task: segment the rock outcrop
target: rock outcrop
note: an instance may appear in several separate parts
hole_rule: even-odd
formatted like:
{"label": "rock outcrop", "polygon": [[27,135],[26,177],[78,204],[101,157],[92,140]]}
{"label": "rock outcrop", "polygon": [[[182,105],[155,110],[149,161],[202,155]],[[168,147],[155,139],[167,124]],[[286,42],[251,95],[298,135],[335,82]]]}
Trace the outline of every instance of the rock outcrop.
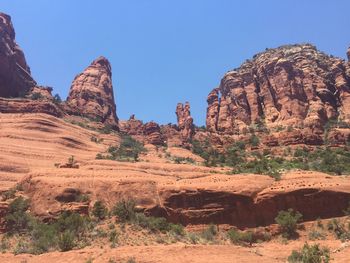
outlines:
{"label": "rock outcrop", "polygon": [[118,118],[116,114],[116,107],[114,99],[112,80],[111,66],[108,60],[103,57],[99,57],[91,63],[91,65],[85,69],[82,73],[76,76],[72,84],[67,100],[67,104],[71,110],[71,114],[81,115],[106,124],[110,125],[116,129],[118,129]]}
{"label": "rock outcrop", "polygon": [[140,120],[138,120],[136,119],[134,114],[132,114],[129,119],[130,120],[124,121],[120,121],[119,124],[120,131],[129,135],[143,135],[143,122]]}
{"label": "rock outcrop", "polygon": [[191,116],[190,110],[190,106],[189,102],[186,102],[184,106],[182,103],[178,103],[176,109],[177,122],[179,130],[180,130],[182,139],[184,142],[188,142],[192,139],[194,132],[194,128],[193,119]]}
{"label": "rock outcrop", "polygon": [[43,113],[51,115],[58,117],[62,117],[64,116],[64,112],[60,109],[60,107],[54,103],[48,100],[43,100],[21,99],[10,99],[0,98],[0,113]]}
{"label": "rock outcrop", "polygon": [[0,13],[0,97],[13,97],[24,96],[29,90],[31,88],[37,84],[32,77],[29,66],[27,65],[25,57],[23,52],[20,48],[15,41],[15,32],[11,21],[11,17],[3,13]]}
{"label": "rock outcrop", "polygon": [[159,145],[163,145],[164,143],[164,141],[161,134],[160,127],[158,124],[152,121],[147,123],[143,126],[143,133],[145,137],[145,142],[150,144]]}
{"label": "rock outcrop", "polygon": [[312,133],[323,134],[324,125],[330,120],[337,119],[346,122],[350,122],[350,82],[346,72],[346,63],[341,59],[329,56],[319,51],[313,46],[309,44],[284,46],[274,49],[269,49],[254,56],[252,60],[248,60],[237,69],[227,72],[222,79],[219,87],[209,93],[206,124],[209,131],[227,134],[238,134],[252,125],[262,125],[268,128],[283,126],[303,127]]}

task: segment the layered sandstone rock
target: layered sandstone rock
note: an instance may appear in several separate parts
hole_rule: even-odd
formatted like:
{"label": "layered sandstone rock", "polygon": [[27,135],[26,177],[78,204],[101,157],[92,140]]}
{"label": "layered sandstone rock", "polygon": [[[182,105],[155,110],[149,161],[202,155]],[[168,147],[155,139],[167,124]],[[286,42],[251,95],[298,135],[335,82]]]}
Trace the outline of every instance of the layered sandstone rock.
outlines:
{"label": "layered sandstone rock", "polygon": [[98,121],[108,124],[117,129],[118,127],[118,119],[116,113],[116,108],[113,91],[111,66],[108,60],[103,57],[99,57],[91,63],[91,65],[85,69],[82,73],[76,76],[72,84],[67,100],[67,104],[70,108],[70,113],[85,116]]}
{"label": "layered sandstone rock", "polygon": [[350,122],[350,87],[349,78],[346,74],[346,64],[343,60],[329,56],[317,50],[314,46],[307,44],[301,45],[289,45],[267,50],[254,56],[252,60],[249,60],[242,64],[240,68],[227,72],[221,81],[220,86],[209,93],[206,124],[209,131],[230,134],[239,133],[253,124],[261,124],[270,129],[279,125],[286,126],[299,126],[313,133],[322,134],[324,125],[331,119],[338,119],[346,122]]}
{"label": "layered sandstone rock", "polygon": [[145,142],[150,144],[159,145],[165,144],[161,134],[160,127],[158,124],[152,121],[147,123],[143,126],[143,134],[145,137]]}
{"label": "layered sandstone rock", "polygon": [[62,117],[64,116],[64,112],[62,111],[58,105],[49,100],[45,100],[19,99],[10,99],[0,98],[0,113],[44,113],[52,115],[58,117]]}
{"label": "layered sandstone rock", "polygon": [[190,106],[189,102],[186,102],[184,106],[182,103],[178,103],[176,109],[177,122],[179,130],[180,130],[182,138],[184,142],[188,142],[192,139],[194,132],[193,118],[191,116],[190,110]]}
{"label": "layered sandstone rock", "polygon": [[27,65],[25,57],[23,52],[20,48],[15,41],[15,32],[11,21],[11,17],[3,13],[0,13],[0,97],[14,97],[23,96],[31,88],[37,84],[32,77],[29,66]]}

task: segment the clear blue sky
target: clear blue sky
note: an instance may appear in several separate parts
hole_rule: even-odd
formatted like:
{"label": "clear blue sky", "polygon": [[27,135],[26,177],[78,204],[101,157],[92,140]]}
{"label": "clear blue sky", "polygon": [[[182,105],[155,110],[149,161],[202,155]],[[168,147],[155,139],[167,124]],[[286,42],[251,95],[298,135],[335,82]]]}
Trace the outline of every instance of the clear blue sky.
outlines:
{"label": "clear blue sky", "polygon": [[345,58],[346,49],[350,43],[350,0],[247,0],[243,1],[225,0],[137,0],[113,1],[101,0],[97,1],[81,0],[2,0],[0,10],[11,15],[15,27],[17,41],[24,51],[34,77],[39,84],[52,86],[65,100],[74,76],[88,66],[92,60],[101,55],[106,56],[112,64],[114,89],[117,106],[117,113],[121,119],[126,119],[134,112],[139,119],[146,121],[154,120],[160,123],[177,122],[174,112],[177,102],[189,101],[196,124],[202,126],[205,122],[207,93],[219,84],[221,78],[225,72],[240,65],[245,60],[252,57],[255,53],[284,44],[311,42],[321,50],[339,57]]}

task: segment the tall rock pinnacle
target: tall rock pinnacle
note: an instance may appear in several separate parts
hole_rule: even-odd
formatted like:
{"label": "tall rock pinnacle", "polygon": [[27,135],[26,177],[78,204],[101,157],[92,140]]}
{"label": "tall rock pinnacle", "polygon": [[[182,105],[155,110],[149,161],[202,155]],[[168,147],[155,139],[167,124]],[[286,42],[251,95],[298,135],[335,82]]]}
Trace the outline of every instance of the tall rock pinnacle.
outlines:
{"label": "tall rock pinnacle", "polygon": [[99,57],[90,64],[83,72],[76,76],[72,83],[67,101],[68,104],[71,108],[73,113],[91,118],[112,126],[118,129],[118,118],[116,114],[116,107],[114,99],[112,80],[111,66],[108,60],[103,57]]}
{"label": "tall rock pinnacle", "polygon": [[27,64],[25,58],[23,51],[20,48],[15,41],[15,32],[11,21],[11,17],[3,13],[0,13],[0,97],[14,97],[23,96],[30,88],[34,87],[36,83],[31,75],[30,69]]}
{"label": "tall rock pinnacle", "polygon": [[190,106],[189,102],[186,102],[184,106],[182,103],[178,103],[176,109],[177,121],[181,134],[183,140],[187,142],[191,140],[194,133],[194,130],[193,119],[191,116],[190,110]]}

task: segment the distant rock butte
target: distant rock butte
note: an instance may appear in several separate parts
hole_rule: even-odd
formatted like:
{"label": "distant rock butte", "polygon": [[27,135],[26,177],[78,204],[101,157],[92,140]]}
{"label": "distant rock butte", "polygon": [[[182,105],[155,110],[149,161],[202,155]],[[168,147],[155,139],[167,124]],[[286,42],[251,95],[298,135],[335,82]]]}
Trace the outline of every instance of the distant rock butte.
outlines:
{"label": "distant rock butte", "polygon": [[108,60],[103,57],[99,57],[91,63],[91,65],[74,78],[67,100],[67,104],[71,109],[71,113],[88,117],[97,121],[100,121],[106,124],[113,126],[114,128],[118,128],[118,118],[116,114],[116,108],[113,91],[112,80],[111,66]]}
{"label": "distant rock butte", "polygon": [[350,77],[346,71],[347,64],[344,60],[327,55],[319,51],[313,46],[308,44],[289,45],[267,50],[254,56],[252,60],[248,60],[237,69],[227,72],[222,79],[219,87],[210,92],[207,100],[208,104],[206,122],[208,131],[224,134],[239,134],[253,124],[262,124],[268,128],[280,126],[297,126],[304,127],[312,133],[322,133],[324,126],[328,120],[337,118],[345,122],[350,122]]}
{"label": "distant rock butte", "polygon": [[191,140],[193,136],[194,132],[193,118],[191,116],[190,110],[190,106],[189,102],[186,102],[184,106],[182,103],[178,103],[176,108],[176,112],[178,127],[181,133],[182,141],[187,142]]}
{"label": "distant rock butte", "polygon": [[36,81],[32,78],[29,66],[27,65],[25,57],[23,52],[20,48],[15,41],[15,32],[11,21],[11,17],[3,13],[0,13],[0,97],[13,97],[24,96],[29,90],[31,88],[36,85]]}

